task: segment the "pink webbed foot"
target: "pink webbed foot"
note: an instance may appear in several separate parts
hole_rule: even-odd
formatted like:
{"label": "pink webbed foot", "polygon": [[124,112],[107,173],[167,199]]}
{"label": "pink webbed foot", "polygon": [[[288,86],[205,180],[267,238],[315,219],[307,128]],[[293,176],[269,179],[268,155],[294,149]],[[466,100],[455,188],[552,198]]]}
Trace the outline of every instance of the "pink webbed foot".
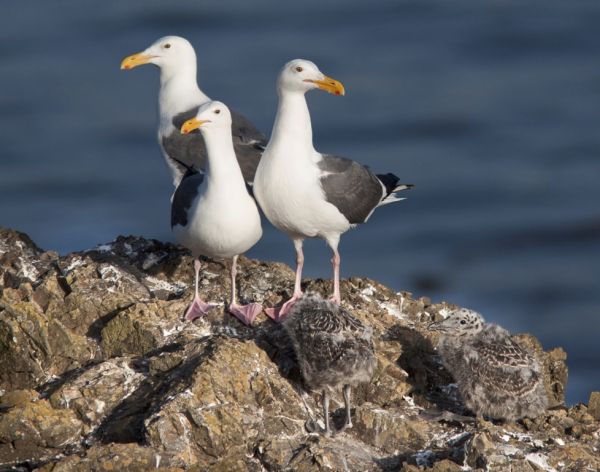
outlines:
{"label": "pink webbed foot", "polygon": [[242,322],[250,327],[257,316],[263,309],[262,305],[257,303],[251,303],[247,305],[240,305],[232,303],[229,307],[229,312],[232,314]]}
{"label": "pink webbed foot", "polygon": [[329,300],[329,302],[333,303],[337,305],[341,305],[341,297],[332,296]]}
{"label": "pink webbed foot", "polygon": [[302,295],[301,294],[294,296],[284,303],[281,307],[277,308],[266,308],[265,313],[276,322],[281,322],[289,313],[295,304]]}
{"label": "pink webbed foot", "polygon": [[187,310],[185,315],[185,319],[190,322],[202,316],[207,314],[210,310],[218,306],[217,304],[207,303],[203,301],[199,298],[195,297],[192,303]]}

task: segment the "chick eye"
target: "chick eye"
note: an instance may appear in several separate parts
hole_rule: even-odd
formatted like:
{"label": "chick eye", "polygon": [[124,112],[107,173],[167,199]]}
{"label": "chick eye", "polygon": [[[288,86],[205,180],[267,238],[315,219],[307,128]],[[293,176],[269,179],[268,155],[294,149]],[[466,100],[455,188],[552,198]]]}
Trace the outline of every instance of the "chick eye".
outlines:
{"label": "chick eye", "polygon": [[300,66],[298,66],[294,69],[298,72],[302,72],[303,70],[304,69]]}
{"label": "chick eye", "polygon": [[169,43],[167,43],[162,46],[166,49],[169,49],[171,46],[171,44]]}
{"label": "chick eye", "polygon": [[222,111],[219,109],[218,109],[214,110],[215,115],[216,114],[218,114]]}
{"label": "chick eye", "polygon": [[466,323],[466,321],[465,320],[461,320],[460,323],[461,325],[465,325]]}

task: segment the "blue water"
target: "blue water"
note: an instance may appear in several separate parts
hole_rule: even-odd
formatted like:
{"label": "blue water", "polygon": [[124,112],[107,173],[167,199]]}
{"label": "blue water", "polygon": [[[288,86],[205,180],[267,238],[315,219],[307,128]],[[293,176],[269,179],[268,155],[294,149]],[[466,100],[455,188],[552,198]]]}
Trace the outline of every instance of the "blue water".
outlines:
{"label": "blue water", "polygon": [[[568,351],[570,372],[568,402],[586,401],[591,390],[600,390],[600,129],[600,1],[554,0],[489,2],[429,0],[368,2],[356,0],[284,2],[238,0],[223,2],[178,1],[39,1],[3,2],[0,8],[0,224],[28,232],[41,247],[67,252],[87,248],[129,233],[170,240],[169,213],[170,181],[155,139],[158,71],[149,66],[125,72],[119,70],[120,60],[166,34],[185,35],[198,49],[200,82],[205,92],[244,113],[266,132],[271,128],[276,101],[274,80],[282,64],[296,56],[314,60],[326,73],[344,82],[348,94],[343,98],[315,92],[309,95],[317,149],[354,158],[379,171],[393,171],[417,185],[407,201],[379,209],[368,223],[342,237],[342,275],[370,276],[396,288],[471,307],[512,330],[533,332],[547,347],[562,346]],[[265,236],[249,256],[292,263],[293,249],[287,238],[266,224]],[[330,277],[329,254],[321,240],[307,243],[306,276]]]}

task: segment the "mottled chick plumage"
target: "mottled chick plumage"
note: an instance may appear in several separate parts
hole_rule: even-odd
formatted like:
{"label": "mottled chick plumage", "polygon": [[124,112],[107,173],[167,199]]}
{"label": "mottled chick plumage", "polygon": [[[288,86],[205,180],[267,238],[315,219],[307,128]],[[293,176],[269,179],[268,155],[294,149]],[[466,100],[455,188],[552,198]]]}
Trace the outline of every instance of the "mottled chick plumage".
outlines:
{"label": "mottled chick plumage", "polygon": [[347,414],[347,427],[351,426],[350,413],[350,388],[371,380],[376,363],[372,341],[372,328],[365,325],[340,306],[316,296],[304,296],[295,304],[283,323],[284,328],[291,340],[305,384],[310,390],[323,390],[326,433],[329,433],[328,420],[328,410],[329,392],[343,387]]}
{"label": "mottled chick plumage", "polygon": [[478,415],[502,420],[513,421],[526,417],[535,417],[541,414],[548,406],[547,394],[543,382],[543,376],[540,365],[532,353],[513,341],[508,331],[494,324],[486,324],[482,316],[471,310],[461,309],[450,313],[445,320],[430,325],[430,329],[440,332],[441,336],[438,347],[444,365],[455,378],[459,392],[466,406]]}

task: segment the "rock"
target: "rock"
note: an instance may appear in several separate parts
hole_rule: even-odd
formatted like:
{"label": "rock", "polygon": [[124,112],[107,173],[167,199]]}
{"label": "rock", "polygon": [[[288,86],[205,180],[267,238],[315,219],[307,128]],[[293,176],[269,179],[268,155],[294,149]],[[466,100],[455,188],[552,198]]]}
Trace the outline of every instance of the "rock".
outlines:
{"label": "rock", "polygon": [[167,451],[181,457],[181,464],[200,464],[205,467],[215,464],[215,457],[229,456],[233,453],[239,456],[252,454],[251,446],[256,438],[283,435],[290,438],[303,436],[306,416],[301,398],[290,383],[278,375],[278,368],[254,342],[235,339],[225,339],[218,343],[209,343],[199,348],[180,366],[173,372],[166,401],[162,401],[145,421],[147,442],[161,451]]}
{"label": "rock", "polygon": [[11,465],[26,461],[41,461],[50,459],[74,447],[78,446],[82,438],[82,424],[71,410],[55,410],[47,400],[38,399],[36,395],[28,392],[19,394],[13,393],[9,399],[7,410],[0,417],[0,464]]}
{"label": "rock", "polygon": [[[356,278],[341,281],[344,304],[355,316],[372,326],[377,364],[372,382],[353,391],[353,428],[328,439],[305,431],[307,420],[322,421],[319,393],[306,393],[291,347],[282,328],[261,315],[250,329],[219,308],[190,324],[181,319],[192,297],[193,267],[190,254],[177,246],[137,237],[122,237],[94,249],[63,256],[41,250],[24,234],[0,228],[0,469],[13,466],[56,472],[97,470],[286,471],[399,471],[427,470],[452,472],[481,466],[491,471],[599,470],[597,452],[599,448],[598,395],[591,396],[589,405],[563,406],[567,376],[566,355],[560,347],[545,353],[536,339],[526,334],[514,337],[534,351],[544,365],[544,381],[554,407],[542,416],[515,424],[476,422],[462,404],[450,375],[441,365],[435,351],[435,336],[426,329],[429,322],[442,317],[449,305],[393,291],[372,280]],[[291,295],[294,273],[284,264],[260,262],[241,257],[240,262],[239,297],[242,302],[256,300],[272,306]],[[200,278],[202,296],[224,304],[229,298],[229,277],[225,265],[205,259]],[[332,423],[339,428],[344,418],[343,398],[337,393],[331,400]],[[331,281],[304,280],[306,290],[325,294],[331,291]]]}
{"label": "rock", "polygon": [[5,300],[11,289],[5,289],[0,300],[0,388],[7,391],[18,389],[34,387],[49,381],[52,377],[85,364],[95,357],[97,348],[86,338],[68,329],[57,319],[47,315],[33,302],[21,301],[9,303]]}
{"label": "rock", "polygon": [[600,392],[596,391],[591,392],[588,404],[588,413],[595,419],[600,421]]}
{"label": "rock", "polygon": [[141,446],[137,444],[109,444],[111,445],[94,446],[87,450],[83,456],[77,455],[71,455],[52,463],[47,464],[37,469],[40,472],[87,472],[91,470],[101,472],[118,472],[122,471],[133,472],[143,472],[151,470],[158,472],[183,472],[184,469],[172,466],[170,457],[166,455],[160,455],[150,448]]}
{"label": "rock", "polygon": [[396,451],[403,451],[420,450],[426,445],[433,429],[438,425],[413,418],[407,417],[406,410],[384,409],[365,405],[356,409],[353,432],[366,442],[387,453],[392,453]]}
{"label": "rock", "polygon": [[63,384],[59,386],[48,396],[53,407],[73,410],[84,425],[84,433],[88,434],[94,431],[100,424],[103,419],[112,412],[117,405],[138,389],[145,376],[132,368],[130,358],[114,358],[93,366],[76,373]]}

